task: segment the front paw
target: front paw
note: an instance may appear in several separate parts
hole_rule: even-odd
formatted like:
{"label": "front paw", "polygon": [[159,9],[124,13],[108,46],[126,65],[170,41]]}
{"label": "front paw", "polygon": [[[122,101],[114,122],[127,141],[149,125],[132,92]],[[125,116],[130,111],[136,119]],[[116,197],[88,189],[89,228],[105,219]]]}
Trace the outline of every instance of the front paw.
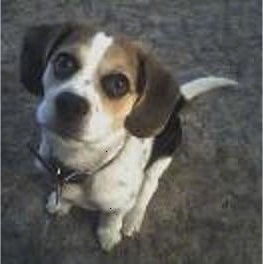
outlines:
{"label": "front paw", "polygon": [[104,251],[108,252],[116,245],[120,242],[122,238],[120,232],[116,231],[115,229],[104,227],[99,227],[97,232],[99,241],[101,246]]}
{"label": "front paw", "polygon": [[139,232],[143,221],[144,215],[144,210],[143,210],[139,208],[135,207],[129,211],[125,217],[123,222],[123,226],[122,231],[124,235],[130,237],[136,233]]}
{"label": "front paw", "polygon": [[60,198],[57,202],[57,195],[55,191],[53,192],[52,192],[48,198],[48,200],[46,206],[47,211],[51,214],[64,215],[68,213],[72,205],[67,202],[63,201],[62,202]]}

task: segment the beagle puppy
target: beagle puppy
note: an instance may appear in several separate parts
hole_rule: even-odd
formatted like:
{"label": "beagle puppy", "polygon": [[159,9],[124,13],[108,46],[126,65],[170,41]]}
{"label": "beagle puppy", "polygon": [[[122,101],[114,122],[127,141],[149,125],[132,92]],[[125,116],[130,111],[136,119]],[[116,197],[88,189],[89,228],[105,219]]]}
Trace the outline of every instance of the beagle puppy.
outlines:
{"label": "beagle puppy", "polygon": [[[29,29],[25,36],[21,54],[21,80],[28,91],[41,99],[36,112],[36,119],[41,131],[41,141],[38,152],[44,161],[61,165],[60,170],[69,171],[76,175],[81,175],[81,179],[65,180],[59,191],[55,191],[49,195],[46,207],[49,213],[62,215],[68,213],[72,205],[101,212],[97,231],[98,239],[102,248],[107,252],[122,240],[122,235],[131,236],[140,230],[147,206],[157,188],[159,179],[171,162],[173,152],[180,142],[182,133],[179,116],[180,109],[194,97],[210,89],[222,86],[237,85],[234,81],[223,78],[210,77],[198,79],[180,86],[174,81],[171,75],[154,57],[151,53],[136,42],[122,36],[115,37],[87,25],[70,23],[36,26]],[[44,168],[38,160],[37,166]]]}

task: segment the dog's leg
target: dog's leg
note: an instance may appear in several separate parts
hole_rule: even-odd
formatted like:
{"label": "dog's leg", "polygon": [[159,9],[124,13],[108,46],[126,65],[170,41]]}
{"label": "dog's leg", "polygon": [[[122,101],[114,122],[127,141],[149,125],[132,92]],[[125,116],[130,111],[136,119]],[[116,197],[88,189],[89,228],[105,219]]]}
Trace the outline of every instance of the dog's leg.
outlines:
{"label": "dog's leg", "polygon": [[68,213],[73,205],[76,204],[81,204],[83,200],[83,192],[81,188],[76,184],[67,184],[63,186],[61,194],[61,198],[60,196],[58,203],[56,197],[57,196],[56,192],[52,192],[48,198],[48,200],[46,206],[47,211],[52,214],[64,215]]}
{"label": "dog's leg", "polygon": [[97,232],[98,238],[101,246],[103,250],[108,251],[110,251],[114,246],[120,242],[122,237],[121,234],[121,230],[122,226],[123,218],[125,214],[124,212],[114,212],[112,213],[102,213],[100,217],[100,220]]}
{"label": "dog's leg", "polygon": [[132,236],[134,233],[139,231],[142,223],[147,206],[158,186],[158,180],[169,165],[172,159],[171,157],[167,157],[156,161],[145,173],[145,179],[143,183],[136,202],[134,206],[127,214],[124,219],[123,227],[123,231],[124,235],[128,236]]}

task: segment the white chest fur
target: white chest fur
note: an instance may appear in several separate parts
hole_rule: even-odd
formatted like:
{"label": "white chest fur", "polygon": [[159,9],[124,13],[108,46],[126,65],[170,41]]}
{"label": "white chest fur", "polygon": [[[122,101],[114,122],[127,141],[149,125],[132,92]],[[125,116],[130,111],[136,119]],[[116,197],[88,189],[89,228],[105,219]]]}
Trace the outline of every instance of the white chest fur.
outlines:
{"label": "white chest fur", "polygon": [[86,186],[88,200],[98,208],[105,211],[109,211],[124,208],[122,207],[132,206],[140,188],[144,175],[144,168],[149,156],[151,148],[151,140],[138,140],[137,138],[131,137],[127,142],[124,148],[118,158],[105,168],[92,176],[92,179],[87,181]]}

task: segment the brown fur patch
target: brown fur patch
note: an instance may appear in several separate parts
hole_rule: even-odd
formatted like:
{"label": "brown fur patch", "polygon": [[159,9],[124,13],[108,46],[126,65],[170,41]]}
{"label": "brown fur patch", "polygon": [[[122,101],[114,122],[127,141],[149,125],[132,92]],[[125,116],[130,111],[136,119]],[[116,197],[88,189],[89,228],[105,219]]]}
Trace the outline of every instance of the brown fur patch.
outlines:
{"label": "brown fur patch", "polygon": [[102,60],[99,66],[97,74],[97,80],[100,80],[102,76],[112,73],[116,73],[116,72],[124,74],[128,78],[129,82],[129,92],[124,96],[122,98],[114,99],[107,97],[102,90],[98,82],[99,92],[101,95],[102,100],[104,109],[108,114],[112,116],[114,120],[113,127],[118,128],[124,125],[124,120],[131,111],[135,102],[138,97],[136,84],[137,80],[137,66],[138,68],[137,52],[135,48],[132,43],[127,40],[123,38],[119,38],[114,41],[113,45],[109,47]]}

